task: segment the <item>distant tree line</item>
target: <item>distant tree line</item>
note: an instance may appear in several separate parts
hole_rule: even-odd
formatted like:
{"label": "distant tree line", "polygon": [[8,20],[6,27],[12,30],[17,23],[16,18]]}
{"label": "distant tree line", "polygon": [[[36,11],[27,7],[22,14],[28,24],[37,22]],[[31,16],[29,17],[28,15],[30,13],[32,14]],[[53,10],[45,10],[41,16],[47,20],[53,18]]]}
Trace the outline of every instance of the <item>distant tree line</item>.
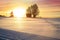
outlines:
{"label": "distant tree line", "polygon": [[5,17],[7,16],[1,15],[0,16],[1,17]]}
{"label": "distant tree line", "polygon": [[39,14],[39,10],[37,4],[34,4],[29,7],[28,8],[26,11],[26,17],[34,17],[34,18]]}

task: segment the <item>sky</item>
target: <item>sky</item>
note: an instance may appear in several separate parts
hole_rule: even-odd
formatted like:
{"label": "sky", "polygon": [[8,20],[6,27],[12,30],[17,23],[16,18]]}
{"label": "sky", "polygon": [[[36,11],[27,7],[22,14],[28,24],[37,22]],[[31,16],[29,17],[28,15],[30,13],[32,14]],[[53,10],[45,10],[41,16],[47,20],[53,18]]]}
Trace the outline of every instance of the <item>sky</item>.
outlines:
{"label": "sky", "polygon": [[40,11],[40,15],[38,16],[45,17],[60,17],[60,0],[0,0],[0,15],[8,15],[10,13],[8,12],[17,7],[27,8],[26,9],[31,5],[36,3],[38,6]]}

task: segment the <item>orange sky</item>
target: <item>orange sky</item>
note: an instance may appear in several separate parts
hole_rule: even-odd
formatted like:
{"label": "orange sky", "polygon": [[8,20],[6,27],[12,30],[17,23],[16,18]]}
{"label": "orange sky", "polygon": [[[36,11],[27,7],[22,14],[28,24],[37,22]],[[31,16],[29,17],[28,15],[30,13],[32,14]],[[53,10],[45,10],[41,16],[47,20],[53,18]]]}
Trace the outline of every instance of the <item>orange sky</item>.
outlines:
{"label": "orange sky", "polygon": [[[60,0],[0,0],[0,14],[4,15],[9,15],[9,13],[8,12],[17,7],[22,7],[26,8],[32,4],[37,3],[40,10],[40,16],[45,17],[60,17],[59,14],[60,16]],[[8,14],[6,14],[6,13],[7,13]]]}

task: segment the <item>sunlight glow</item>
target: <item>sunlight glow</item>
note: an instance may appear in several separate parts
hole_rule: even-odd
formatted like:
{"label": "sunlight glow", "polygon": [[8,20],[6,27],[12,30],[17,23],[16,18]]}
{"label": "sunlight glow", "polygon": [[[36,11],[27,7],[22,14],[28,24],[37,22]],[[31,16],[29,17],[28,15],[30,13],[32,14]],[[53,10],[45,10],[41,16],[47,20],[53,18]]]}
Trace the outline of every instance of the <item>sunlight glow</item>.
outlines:
{"label": "sunlight glow", "polygon": [[26,9],[22,8],[15,8],[13,11],[14,16],[17,17],[24,17],[25,13],[26,13]]}

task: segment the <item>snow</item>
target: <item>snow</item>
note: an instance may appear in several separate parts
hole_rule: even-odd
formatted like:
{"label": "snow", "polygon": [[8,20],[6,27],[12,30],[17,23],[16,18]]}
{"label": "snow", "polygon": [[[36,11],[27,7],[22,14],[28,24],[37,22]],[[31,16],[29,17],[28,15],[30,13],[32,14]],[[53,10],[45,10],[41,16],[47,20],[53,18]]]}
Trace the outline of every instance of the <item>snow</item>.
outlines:
{"label": "snow", "polygon": [[[47,19],[47,18],[2,18],[0,19],[0,28],[2,28],[2,29],[0,29],[0,32],[3,35],[1,32],[2,29],[3,29],[4,32],[4,29],[6,29],[6,32],[10,35],[10,33],[11,33],[11,36],[12,34],[19,33],[15,35],[20,35],[20,37],[25,38],[26,37],[27,39],[24,39],[24,40],[40,40],[41,39],[41,40],[44,40],[45,39],[45,40],[55,40],[55,37],[56,39],[60,39],[60,21],[59,21],[60,19],[49,19],[49,18]],[[15,33],[13,33],[11,32],[9,33],[9,32],[7,32],[7,30],[11,30],[14,31]],[[16,31],[16,32],[15,31]],[[13,36],[12,36],[13,37]],[[16,36],[15,36],[16,37]]]}

